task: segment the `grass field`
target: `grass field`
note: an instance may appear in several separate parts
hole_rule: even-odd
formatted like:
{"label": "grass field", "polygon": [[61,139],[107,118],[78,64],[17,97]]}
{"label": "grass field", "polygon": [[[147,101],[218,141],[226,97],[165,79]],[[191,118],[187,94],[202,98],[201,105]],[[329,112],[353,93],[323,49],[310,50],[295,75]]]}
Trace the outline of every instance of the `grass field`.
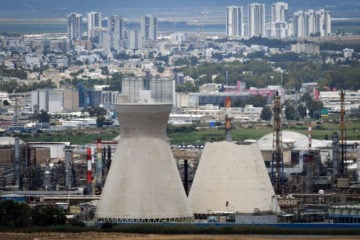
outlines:
{"label": "grass field", "polygon": [[[52,142],[61,141],[70,142],[74,144],[86,144],[94,141],[99,137],[105,140],[113,140],[120,132],[120,127],[113,127],[109,128],[103,128],[73,129],[69,130],[48,132],[37,134],[24,134],[19,137],[26,142]],[[211,141],[222,141],[224,138],[224,129],[221,127],[213,129],[203,128],[199,128],[193,131],[179,132],[174,132],[167,135],[172,144],[178,144],[182,143],[187,144],[203,143]],[[272,132],[273,130],[271,125],[261,124],[234,124],[232,132],[233,140],[238,141],[249,139],[257,140],[263,136]],[[335,132],[339,132],[339,123],[335,121],[329,122],[321,121],[323,122],[313,122],[312,133],[312,138],[321,140],[326,139],[330,140],[333,133]],[[360,140],[360,125],[358,121],[350,121],[346,123],[346,140]],[[294,131],[308,135],[308,123],[294,122],[283,124],[283,130],[287,130]]]}

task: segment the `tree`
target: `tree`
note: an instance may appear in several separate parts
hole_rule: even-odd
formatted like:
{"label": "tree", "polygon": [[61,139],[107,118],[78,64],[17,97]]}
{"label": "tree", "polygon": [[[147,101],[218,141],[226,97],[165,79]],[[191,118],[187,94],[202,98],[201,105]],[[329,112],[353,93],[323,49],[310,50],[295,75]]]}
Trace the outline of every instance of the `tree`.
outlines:
{"label": "tree", "polygon": [[30,219],[31,214],[29,213],[31,212],[30,208],[27,204],[23,203],[17,203],[11,200],[6,200],[8,201],[0,201],[0,227],[11,228],[21,228],[29,226],[31,220]]}
{"label": "tree", "polygon": [[4,107],[5,106],[9,106],[10,104],[10,103],[6,98],[3,102]]}
{"label": "tree", "polygon": [[179,66],[186,65],[188,66],[189,65],[189,61],[185,58],[180,58],[176,60],[175,61],[173,65],[175,66]]}
{"label": "tree", "polygon": [[63,225],[64,223],[65,225],[66,217],[62,210],[61,210],[55,206],[36,206],[36,207],[32,209],[31,213],[32,221],[33,225],[40,226]]}
{"label": "tree", "polygon": [[306,107],[302,104],[300,104],[299,106],[298,104],[297,111],[299,114],[301,118],[307,117],[306,116]]}
{"label": "tree", "polygon": [[101,115],[97,117],[96,122],[97,126],[100,128],[104,125],[106,120],[104,116],[102,115]]}
{"label": "tree", "polygon": [[101,70],[101,74],[104,75],[109,75],[109,70],[107,66],[102,67],[100,68]]}
{"label": "tree", "polygon": [[269,106],[264,106],[261,113],[260,118],[263,120],[267,121],[271,120],[272,116],[273,115],[271,110]]}
{"label": "tree", "polygon": [[86,111],[88,111],[88,112],[91,117],[98,116],[103,116],[107,114],[107,110],[105,108],[101,107],[98,107],[94,108],[87,108]]}
{"label": "tree", "polygon": [[300,118],[300,117],[298,113],[293,105],[288,105],[285,107],[285,111],[284,113],[287,120],[299,120]]}
{"label": "tree", "polygon": [[199,90],[197,86],[195,86],[190,82],[186,82],[183,84],[179,84],[181,85],[176,86],[176,92],[197,92]]}
{"label": "tree", "polygon": [[308,107],[310,117],[314,118],[312,119],[317,119],[321,117],[320,113],[322,108],[323,108],[323,104],[321,101],[317,101],[313,100],[309,93],[305,93],[302,97],[301,100],[305,102],[307,109]]}
{"label": "tree", "polygon": [[42,109],[40,112],[41,113],[36,114],[38,115],[34,117],[37,119],[38,119],[39,122],[46,122],[46,123],[50,122],[50,116],[46,111]]}

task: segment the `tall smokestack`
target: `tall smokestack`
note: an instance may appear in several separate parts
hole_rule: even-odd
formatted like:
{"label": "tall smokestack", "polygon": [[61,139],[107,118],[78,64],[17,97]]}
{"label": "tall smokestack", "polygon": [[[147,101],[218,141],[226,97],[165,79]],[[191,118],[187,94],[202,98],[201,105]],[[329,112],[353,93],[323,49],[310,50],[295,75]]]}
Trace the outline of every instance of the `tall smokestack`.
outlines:
{"label": "tall smokestack", "polygon": [[103,139],[99,138],[97,140],[97,155],[96,172],[96,183],[101,186],[102,186],[102,166],[103,168],[102,159],[102,140]]}
{"label": "tall smokestack", "polygon": [[21,176],[20,163],[19,152],[20,150],[19,137],[15,137],[15,150],[14,148],[15,154],[15,184],[18,189],[20,189],[20,180]]}
{"label": "tall smokestack", "polygon": [[71,188],[72,170],[72,150],[70,149],[66,149],[65,154],[65,187],[66,189],[70,189]]}
{"label": "tall smokestack", "polygon": [[344,90],[341,90],[340,95],[340,138],[341,156],[340,154],[341,159],[340,164],[340,173],[342,177],[346,177],[347,175],[347,168],[345,162],[346,148],[345,150],[346,141],[346,137],[345,114],[345,94]]}
{"label": "tall smokestack", "polygon": [[88,188],[88,192],[91,193],[92,174],[92,161],[91,152],[91,148],[87,148],[87,180]]}
{"label": "tall smokestack", "polygon": [[225,117],[225,141],[231,142],[232,141],[231,128],[232,128],[231,123],[230,113],[231,105],[231,99],[230,97],[226,97],[225,100],[225,112],[226,110]]}

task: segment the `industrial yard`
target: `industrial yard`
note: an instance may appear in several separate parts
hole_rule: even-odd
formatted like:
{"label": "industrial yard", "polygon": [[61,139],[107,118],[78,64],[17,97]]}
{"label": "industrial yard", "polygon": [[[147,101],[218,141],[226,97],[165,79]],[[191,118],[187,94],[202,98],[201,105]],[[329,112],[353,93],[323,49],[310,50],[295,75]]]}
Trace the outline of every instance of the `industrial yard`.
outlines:
{"label": "industrial yard", "polygon": [[[12,200],[25,210],[24,219],[45,227],[48,223],[41,221],[43,212],[56,211],[50,216],[58,216],[54,224],[69,224],[75,226],[102,227],[126,224],[170,223],[215,224],[241,225],[266,224],[325,224],[333,227],[340,223],[356,224],[360,222],[359,188],[358,176],[360,172],[357,126],[345,120],[344,100],[339,113],[325,122],[306,119],[298,124],[283,120],[281,97],[276,91],[271,107],[274,115],[270,123],[232,123],[231,97],[225,97],[225,107],[221,115],[223,119],[218,127],[211,126],[183,127],[183,136],[193,134],[193,141],[181,141],[178,130],[168,126],[169,116],[172,109],[171,94],[165,94],[166,99],[159,98],[159,102],[154,102],[150,90],[142,90],[143,84],[149,85],[157,91],[171,84],[167,81],[146,82],[141,79],[135,81],[142,95],[134,95],[129,87],[129,96],[134,97],[131,101],[114,105],[121,128],[81,128],[59,132],[50,132],[18,134],[1,137],[0,176],[1,201],[6,212],[14,208],[6,200]],[[337,125],[338,132],[333,127],[322,133],[324,138],[313,137],[331,123]],[[251,138],[242,133],[250,129],[255,129]],[[350,127],[354,138],[349,138],[346,133]],[[31,136],[44,138],[36,142]],[[288,129],[293,124],[297,132]],[[8,225],[19,224],[9,221]]]}

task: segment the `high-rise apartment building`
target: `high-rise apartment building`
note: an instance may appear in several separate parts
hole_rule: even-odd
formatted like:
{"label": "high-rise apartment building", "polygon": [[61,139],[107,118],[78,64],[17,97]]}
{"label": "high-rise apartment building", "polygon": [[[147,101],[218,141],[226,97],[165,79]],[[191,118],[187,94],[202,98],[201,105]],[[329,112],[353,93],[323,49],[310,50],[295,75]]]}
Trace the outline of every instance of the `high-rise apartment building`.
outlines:
{"label": "high-rise apartment building", "polygon": [[82,35],[82,31],[81,27],[82,23],[82,15],[78,13],[70,13],[67,17],[67,26],[68,38],[71,40],[80,40]]}
{"label": "high-rise apartment building", "polygon": [[331,36],[331,17],[328,11],[321,9],[317,11],[310,9],[305,12],[303,11],[298,11],[294,13],[293,23],[294,33],[293,32],[294,37],[300,37],[323,36]]}
{"label": "high-rise apartment building", "polygon": [[248,13],[248,29],[249,37],[260,36],[264,37],[266,36],[265,17],[265,4],[253,3],[254,4],[249,4]]}
{"label": "high-rise apartment building", "polygon": [[307,10],[309,11],[304,12],[303,18],[304,24],[303,35],[306,36],[310,36],[316,33],[315,26],[315,11],[313,9]]}
{"label": "high-rise apartment building", "polygon": [[229,6],[228,8],[227,6],[226,25],[226,31],[227,37],[244,37],[244,25],[243,18],[244,20],[243,13],[243,7],[239,6]]}
{"label": "high-rise apartment building", "polygon": [[141,35],[144,40],[151,40],[156,41],[157,39],[157,18],[153,16],[149,15],[145,15],[141,20]]}
{"label": "high-rise apartment building", "polygon": [[97,12],[89,12],[87,15],[87,22],[88,30],[87,35],[88,33],[88,39],[90,39],[94,37],[95,35],[94,30],[101,27],[101,13]]}
{"label": "high-rise apartment building", "polygon": [[331,34],[331,17],[329,12],[324,9],[321,9],[315,12],[315,33],[316,33],[321,36],[330,36]]}
{"label": "high-rise apartment building", "polygon": [[293,33],[294,37],[304,37],[304,12],[301,10],[294,13],[293,24]]}
{"label": "high-rise apartment building", "polygon": [[275,2],[277,3],[273,3],[271,7],[271,22],[286,22],[287,20],[288,7],[288,3],[282,2]]}
{"label": "high-rise apartment building", "polygon": [[108,32],[109,36],[109,44],[110,48],[118,49],[121,45],[120,40],[124,38],[123,36],[124,32],[124,23],[123,19],[119,16],[117,15],[115,15],[108,18],[107,27]]}
{"label": "high-rise apartment building", "polygon": [[269,25],[270,29],[268,29],[268,35],[269,37],[278,39],[283,38],[287,38],[289,33],[289,25],[287,21],[288,4],[284,2],[277,2],[272,4],[271,9],[271,21]]}
{"label": "high-rise apartment building", "polygon": [[132,50],[141,49],[142,47],[141,35],[140,32],[138,30],[133,30],[129,31],[129,49],[134,49]]}

